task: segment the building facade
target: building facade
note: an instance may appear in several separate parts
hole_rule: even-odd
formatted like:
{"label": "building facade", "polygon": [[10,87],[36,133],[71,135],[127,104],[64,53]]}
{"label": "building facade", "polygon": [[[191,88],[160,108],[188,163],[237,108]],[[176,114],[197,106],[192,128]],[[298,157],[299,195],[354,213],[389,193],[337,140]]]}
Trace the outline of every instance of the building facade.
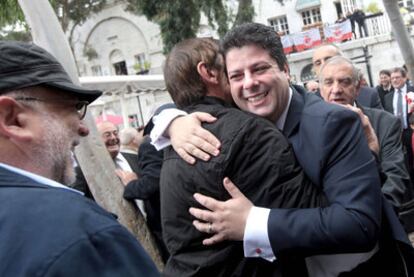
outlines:
{"label": "building facade", "polygon": [[[162,44],[160,32],[158,25],[149,21],[143,16],[139,16],[125,11],[125,5],[118,1],[109,1],[108,7],[93,16],[80,26],[71,26],[68,36],[74,52],[80,75],[87,76],[129,75],[144,74],[162,74],[162,64],[165,58],[162,52]],[[334,24],[339,18],[343,17],[357,9],[365,10],[369,7],[375,6],[378,11],[385,11],[381,0],[286,0],[282,2],[274,0],[253,0],[256,15],[253,21],[272,26],[278,33],[287,35],[299,33],[312,28],[319,28],[323,37],[322,29],[325,25]],[[393,38],[389,21],[385,12],[372,14],[366,11],[366,23],[368,35],[362,38],[359,32],[359,28],[355,28],[356,38],[339,44],[345,55],[355,61],[372,85],[377,85],[378,73],[381,69],[404,65],[403,60],[397,43]],[[313,79],[311,59],[313,50],[309,50],[293,53],[287,55],[290,67],[292,81],[301,84]],[[201,24],[199,35],[204,36],[216,36],[216,34],[207,24]],[[159,105],[157,99],[149,100],[151,92],[147,90],[135,92],[145,98],[149,105]],[[414,0],[398,0],[400,6],[411,12]],[[127,112],[128,116],[140,117],[139,122],[146,122],[142,115]],[[229,0],[229,7],[237,8],[237,1]],[[121,114],[126,112],[114,108],[114,113]],[[108,101],[112,102],[117,100],[111,96]],[[167,97],[161,97],[165,101],[169,101]],[[159,89],[156,96],[160,98]],[[111,103],[113,107],[121,106]],[[143,108],[151,111],[150,107]],[[205,23],[207,19],[201,20]]]}

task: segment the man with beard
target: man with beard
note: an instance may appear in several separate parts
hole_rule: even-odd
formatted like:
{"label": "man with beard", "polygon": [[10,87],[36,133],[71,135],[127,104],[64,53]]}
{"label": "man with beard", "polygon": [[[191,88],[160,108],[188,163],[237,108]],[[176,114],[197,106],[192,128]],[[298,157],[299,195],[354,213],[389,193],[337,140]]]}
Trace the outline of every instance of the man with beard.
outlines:
{"label": "man with beard", "polygon": [[33,44],[2,41],[0,45],[0,198],[2,205],[0,216],[0,238],[1,242],[0,255],[0,276],[159,276],[155,266],[136,240],[112,215],[84,197],[78,192],[63,185],[73,182],[74,176],[72,165],[71,151],[79,142],[80,137],[87,136],[89,131],[82,120],[85,114],[87,105],[101,95],[100,91],[86,90],[73,84],[70,78],[56,59],[43,49]]}

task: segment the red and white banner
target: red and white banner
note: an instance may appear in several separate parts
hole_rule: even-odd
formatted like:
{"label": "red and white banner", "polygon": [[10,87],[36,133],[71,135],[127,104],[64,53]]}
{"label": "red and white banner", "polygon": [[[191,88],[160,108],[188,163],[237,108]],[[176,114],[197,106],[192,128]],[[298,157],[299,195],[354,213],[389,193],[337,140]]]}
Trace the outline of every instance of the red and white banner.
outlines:
{"label": "red and white banner", "polygon": [[283,47],[284,52],[285,54],[289,54],[289,53],[293,52],[293,44],[292,40],[289,35],[285,35],[280,37]]}
{"label": "red and white banner", "polygon": [[349,19],[347,19],[347,20],[341,23],[333,24],[334,25],[325,26],[324,29],[325,39],[329,42],[333,43],[334,42],[341,42],[345,40],[352,39],[352,31],[351,24]]}
{"label": "red and white banner", "polygon": [[291,37],[297,51],[302,51],[316,46],[321,44],[321,38],[320,33],[318,28],[313,28],[306,31],[299,33],[291,34]]}

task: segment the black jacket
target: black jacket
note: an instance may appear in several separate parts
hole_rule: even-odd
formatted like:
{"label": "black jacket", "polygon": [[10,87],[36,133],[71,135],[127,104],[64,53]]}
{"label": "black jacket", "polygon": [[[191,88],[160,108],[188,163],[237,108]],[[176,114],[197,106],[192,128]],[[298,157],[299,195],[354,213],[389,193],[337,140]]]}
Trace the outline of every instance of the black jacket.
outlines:
{"label": "black jacket", "polygon": [[137,171],[138,179],[128,183],[124,191],[123,197],[128,200],[140,199],[144,201],[144,205],[147,216],[147,223],[149,228],[153,234],[164,261],[165,262],[168,257],[168,252],[162,240],[161,215],[160,214],[160,188],[159,190],[160,173],[162,165],[163,155],[163,151],[157,151],[154,146],[150,142],[150,138],[147,136],[140,146],[138,153]]}
{"label": "black jacket", "polygon": [[[228,176],[256,206],[285,208],[300,207],[319,207],[323,201],[319,189],[306,179],[285,137],[277,130],[272,122],[227,106],[218,98],[206,97],[202,102],[187,109],[188,112],[197,111],[207,112],[218,118],[216,122],[202,126],[218,137],[222,144],[220,155],[212,158],[209,162],[197,161],[195,165],[189,165],[178,156],[171,147],[166,149],[161,176],[161,209],[164,239],[171,255],[163,273],[167,276],[280,276],[280,270],[284,271],[289,262],[284,259],[291,259],[280,253],[276,262],[270,263],[263,259],[251,258],[244,258],[242,242],[227,241],[213,246],[202,246],[202,240],[209,236],[196,230],[192,225],[193,218],[187,210],[191,207],[200,207],[192,197],[196,191],[224,201],[230,197],[223,187],[223,178]],[[297,273],[290,276],[303,276],[303,273]]]}

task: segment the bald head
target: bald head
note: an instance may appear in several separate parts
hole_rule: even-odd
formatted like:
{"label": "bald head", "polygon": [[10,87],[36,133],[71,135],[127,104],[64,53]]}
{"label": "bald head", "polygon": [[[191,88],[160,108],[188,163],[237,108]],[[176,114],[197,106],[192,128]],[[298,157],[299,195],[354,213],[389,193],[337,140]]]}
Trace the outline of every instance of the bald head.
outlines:
{"label": "bald head", "polygon": [[105,121],[98,124],[97,125],[98,132],[99,132],[108,151],[112,159],[114,159],[118,154],[120,150],[120,141],[118,133],[118,128],[112,123],[108,121]]}
{"label": "bald head", "polygon": [[332,44],[325,44],[320,46],[314,50],[312,60],[314,73],[319,77],[320,72],[321,68],[326,61],[330,58],[336,56],[344,56],[342,52],[336,45]]}

